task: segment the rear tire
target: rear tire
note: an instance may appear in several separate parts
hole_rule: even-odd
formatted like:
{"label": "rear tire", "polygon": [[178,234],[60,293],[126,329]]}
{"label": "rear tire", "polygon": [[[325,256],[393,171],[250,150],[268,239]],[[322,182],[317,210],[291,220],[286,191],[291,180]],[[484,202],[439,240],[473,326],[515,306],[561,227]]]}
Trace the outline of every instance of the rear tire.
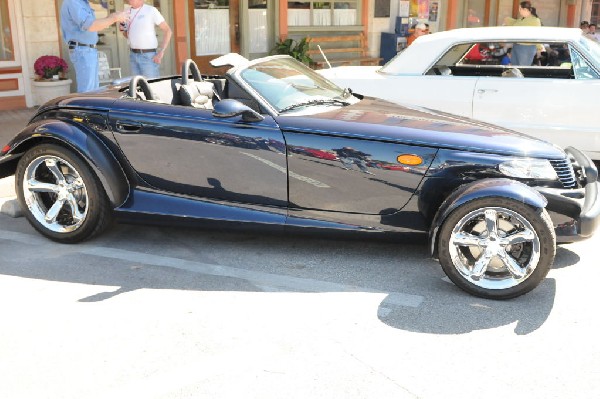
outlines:
{"label": "rear tire", "polygon": [[55,144],[44,144],[35,147],[26,152],[20,160],[15,175],[16,192],[21,209],[31,225],[44,236],[61,243],[74,243],[89,239],[103,231],[111,222],[112,214],[107,196],[98,180],[85,161],[71,150]]}
{"label": "rear tire", "polygon": [[446,275],[460,288],[476,296],[492,299],[508,299],[522,295],[532,290],[545,278],[553,263],[556,249],[556,238],[551,220],[545,209],[536,210],[518,201],[505,198],[484,198],[471,201],[453,211],[442,225],[439,236],[439,260]]}

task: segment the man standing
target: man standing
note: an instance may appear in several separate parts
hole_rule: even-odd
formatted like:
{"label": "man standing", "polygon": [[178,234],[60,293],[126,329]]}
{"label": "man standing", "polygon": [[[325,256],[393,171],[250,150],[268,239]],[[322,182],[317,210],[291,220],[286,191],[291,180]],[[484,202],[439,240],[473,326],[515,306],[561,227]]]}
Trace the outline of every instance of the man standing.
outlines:
{"label": "man standing", "polygon": [[100,19],[96,19],[94,11],[87,0],[64,0],[60,12],[61,28],[63,40],[67,43],[69,50],[69,56],[75,70],[77,86],[77,92],[84,92],[99,89],[98,60],[96,45],[98,41],[98,31],[102,30],[115,23],[125,21],[128,16],[123,12],[111,13],[108,17]]}
{"label": "man standing", "polygon": [[[160,74],[159,67],[171,37],[172,33],[171,29],[161,14],[155,7],[145,4],[143,0],[127,0],[130,7],[128,14],[128,20],[126,24],[120,26],[120,28],[128,39],[130,48],[130,62],[132,75],[142,75],[148,78],[158,77]],[[158,26],[163,32],[163,39],[160,47],[158,47],[158,41],[155,31],[155,26]]]}
{"label": "man standing", "polygon": [[597,32],[596,31],[597,25],[592,23],[590,23],[588,28],[588,32],[586,36],[596,41],[600,41],[600,38]]}
{"label": "man standing", "polygon": [[407,42],[407,46],[409,46],[419,37],[428,34],[428,26],[424,23],[421,22],[416,24],[414,28],[414,32],[408,37]]}

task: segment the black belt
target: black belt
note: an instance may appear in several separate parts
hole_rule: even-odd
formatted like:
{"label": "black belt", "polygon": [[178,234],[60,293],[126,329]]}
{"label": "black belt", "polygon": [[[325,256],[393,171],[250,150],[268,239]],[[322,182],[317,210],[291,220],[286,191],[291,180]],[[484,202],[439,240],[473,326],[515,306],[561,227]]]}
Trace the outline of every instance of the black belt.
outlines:
{"label": "black belt", "polygon": [[131,48],[130,51],[134,53],[147,53],[156,52],[156,49],[135,49]]}
{"label": "black belt", "polygon": [[96,48],[96,44],[89,44],[81,43],[73,41],[69,41],[68,43],[69,49],[73,49],[76,47],[85,47]]}

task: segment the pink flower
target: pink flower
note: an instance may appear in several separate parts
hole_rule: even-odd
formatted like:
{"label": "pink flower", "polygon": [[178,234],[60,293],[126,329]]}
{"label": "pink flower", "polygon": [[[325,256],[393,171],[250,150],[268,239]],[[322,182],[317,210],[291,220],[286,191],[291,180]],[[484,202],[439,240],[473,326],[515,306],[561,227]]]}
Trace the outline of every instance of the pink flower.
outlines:
{"label": "pink flower", "polygon": [[45,55],[40,57],[35,61],[34,66],[34,70],[36,74],[42,78],[51,79],[53,75],[57,75],[62,72],[66,72],[68,70],[68,66],[66,62],[62,58],[55,56],[49,55]]}

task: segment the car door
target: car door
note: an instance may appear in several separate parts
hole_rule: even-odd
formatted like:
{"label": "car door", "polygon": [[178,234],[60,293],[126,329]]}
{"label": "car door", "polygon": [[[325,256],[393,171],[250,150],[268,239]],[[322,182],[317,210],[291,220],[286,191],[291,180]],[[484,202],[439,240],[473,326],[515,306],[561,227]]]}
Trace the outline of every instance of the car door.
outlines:
{"label": "car door", "polygon": [[[435,149],[430,148],[353,139],[349,138],[290,132],[285,134],[288,145],[290,178],[289,185],[289,197],[291,207],[321,211],[376,215],[390,214],[400,211],[412,196],[420,183],[435,153]],[[396,158],[404,154],[421,157],[426,160],[417,167],[400,164]]]}
{"label": "car door", "polygon": [[338,69],[318,71],[323,75],[341,87],[348,87],[357,93],[383,99],[404,105],[415,106],[421,106],[471,118],[473,93],[477,78],[473,76],[386,74],[378,72],[368,67],[346,67]]}
{"label": "car door", "polygon": [[454,76],[450,74],[448,75],[396,76],[390,78],[389,87],[385,89],[388,93],[394,90],[394,94],[389,94],[390,98],[399,103],[416,106],[420,106],[466,117],[472,117],[472,105],[474,89],[479,78],[475,76]]}
{"label": "car door", "polygon": [[243,122],[240,116],[222,119],[213,116],[211,110],[128,99],[117,100],[109,115],[115,138],[127,159],[143,181],[158,190],[182,195],[239,202],[243,203],[287,207],[287,168],[283,136],[273,119],[267,116],[260,122]]}
{"label": "car door", "polygon": [[277,121],[285,136],[288,148],[289,188],[289,199],[291,210],[301,210],[304,215],[313,214],[323,218],[335,218],[334,214],[355,215],[358,224],[370,220],[367,215],[383,216],[399,213],[412,198],[437,152],[437,148],[382,140],[364,139],[365,131],[375,136],[393,137],[397,139],[403,135],[401,128],[413,132],[423,140],[437,122],[433,119],[427,118],[427,114],[397,107],[378,100],[364,100],[359,104],[309,116],[279,116]]}
{"label": "car door", "polygon": [[[600,90],[600,76],[592,66],[572,47],[570,51],[571,62],[558,66],[520,67],[526,77],[481,77],[476,85],[473,103],[473,118],[496,124],[552,142],[562,147],[573,146],[585,151],[595,159],[600,159],[600,135],[598,131],[600,116],[595,98]],[[538,77],[528,77],[528,71],[534,73]]]}

